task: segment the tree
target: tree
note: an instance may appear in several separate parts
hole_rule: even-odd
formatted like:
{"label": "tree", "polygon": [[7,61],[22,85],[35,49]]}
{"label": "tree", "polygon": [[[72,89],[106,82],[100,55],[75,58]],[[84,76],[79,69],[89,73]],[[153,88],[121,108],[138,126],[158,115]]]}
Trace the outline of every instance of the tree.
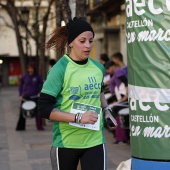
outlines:
{"label": "tree", "polygon": [[[15,31],[16,39],[18,48],[21,67],[23,74],[26,70],[26,57],[24,54],[24,50],[22,41],[23,37],[25,39],[27,38],[22,36],[21,31],[19,26],[22,22],[21,14],[17,7],[15,5],[15,1],[13,0],[7,0],[5,1],[0,1],[0,6],[7,12],[11,19],[13,24],[13,27]],[[24,24],[21,25],[24,26],[26,31],[32,39],[36,42],[37,42],[37,35],[38,37],[38,42],[37,46],[40,57],[39,56],[40,60],[38,67],[38,69],[41,73],[43,77],[45,76],[44,71],[45,65],[44,67],[45,50],[44,46],[46,41],[46,36],[47,24],[52,5],[55,0],[48,0],[49,4],[42,18],[42,21],[36,21],[39,26],[39,22],[42,22],[42,32],[40,33],[38,28],[38,32],[36,32],[35,27],[29,27],[28,25]],[[39,8],[38,9],[39,11]]]}
{"label": "tree", "polygon": [[[71,18],[71,10],[69,4],[69,0],[48,0],[48,5],[45,12],[43,15],[42,20],[35,21],[34,26],[35,27],[31,27],[26,24],[21,25],[25,28],[25,29],[30,38],[32,38],[36,43],[39,56],[39,60],[38,69],[44,78],[45,76],[44,70],[45,66],[45,50],[44,46],[46,42],[46,32],[47,30],[49,17],[53,3],[55,2],[56,12],[56,27],[61,26],[61,21],[64,20],[66,24]],[[23,74],[26,70],[26,60],[27,62],[26,56],[24,53],[23,43],[22,40],[27,38],[22,36],[21,31],[19,26],[22,22],[21,14],[17,7],[15,5],[15,0],[7,0],[2,1],[0,0],[0,6],[7,12],[11,19],[13,24],[13,28],[15,31],[16,38],[18,49],[21,66],[21,67]],[[86,0],[79,1],[77,0],[76,3],[77,3],[76,14],[76,15],[81,17],[85,17],[85,12]],[[39,32],[39,29],[35,29],[37,28],[35,24],[39,24],[40,21],[42,24],[42,30],[43,31]],[[36,9],[40,10],[40,7]],[[38,36],[38,41],[37,39]],[[62,55],[57,55],[60,56]]]}
{"label": "tree", "polygon": [[[61,21],[65,21],[66,24],[69,20],[70,18],[71,20],[71,10],[69,4],[69,0],[55,0],[56,16],[56,27],[60,27],[61,25]],[[56,53],[56,58],[57,60],[62,56],[61,53],[60,54],[57,50]]]}
{"label": "tree", "polygon": [[39,70],[41,73],[44,79],[45,77],[45,69],[44,71],[45,67],[45,50],[44,46],[46,41],[46,37],[47,25],[48,20],[51,9],[51,7],[53,3],[55,0],[50,0],[49,3],[48,7],[47,8],[46,12],[43,17],[43,26],[42,33],[40,34],[40,38],[39,40],[40,44],[39,48],[40,46],[40,57]]}
{"label": "tree", "polygon": [[55,4],[56,14],[56,27],[60,27],[61,25],[62,16],[61,5],[63,3],[59,0],[55,0]]}
{"label": "tree", "polygon": [[76,15],[77,17],[81,17],[85,19],[86,19],[86,0],[76,0]]}
{"label": "tree", "polygon": [[4,3],[0,1],[0,6],[7,12],[11,19],[14,27],[12,28],[14,28],[16,37],[17,43],[19,54],[21,65],[22,72],[25,72],[26,70],[26,56],[24,54],[23,45],[21,35],[19,28],[19,24],[21,23],[21,18],[16,7],[15,6],[15,2],[12,0],[7,0],[6,3]]}
{"label": "tree", "polygon": [[62,8],[62,16],[63,20],[67,23],[69,20],[70,18],[71,20],[71,10],[69,4],[69,0],[61,0]]}

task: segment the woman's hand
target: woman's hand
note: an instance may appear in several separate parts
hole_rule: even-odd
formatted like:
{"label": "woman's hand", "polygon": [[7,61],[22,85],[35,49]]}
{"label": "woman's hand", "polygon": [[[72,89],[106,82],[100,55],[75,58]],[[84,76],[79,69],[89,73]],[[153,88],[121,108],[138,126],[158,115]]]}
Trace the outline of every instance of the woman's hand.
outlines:
{"label": "woman's hand", "polygon": [[83,124],[95,124],[96,123],[98,119],[98,115],[95,111],[91,110],[90,110],[86,112],[82,115],[81,122]]}

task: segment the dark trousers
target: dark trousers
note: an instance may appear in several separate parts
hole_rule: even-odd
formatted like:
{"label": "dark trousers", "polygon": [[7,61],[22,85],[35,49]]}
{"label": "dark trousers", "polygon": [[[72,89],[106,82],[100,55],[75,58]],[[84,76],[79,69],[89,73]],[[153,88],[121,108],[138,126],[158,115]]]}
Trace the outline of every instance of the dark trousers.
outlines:
{"label": "dark trousers", "polygon": [[[26,118],[23,116],[22,111],[23,113],[22,107],[22,103],[23,105],[24,100],[33,100],[37,105],[38,98],[31,99],[27,97],[26,99],[25,97],[23,101],[21,101],[20,110],[19,118],[17,123],[16,130],[18,131],[27,129],[26,128]],[[35,121],[37,130],[43,130],[43,122],[41,116],[37,114],[37,106],[35,109]]]}
{"label": "dark trousers", "polygon": [[89,148],[80,149],[64,148],[58,148],[52,147],[51,150],[50,154],[51,160],[52,170],[77,170],[77,167],[80,160],[81,168],[81,170],[105,170],[107,169],[106,160],[107,162],[106,155],[106,151],[105,144],[103,144]]}

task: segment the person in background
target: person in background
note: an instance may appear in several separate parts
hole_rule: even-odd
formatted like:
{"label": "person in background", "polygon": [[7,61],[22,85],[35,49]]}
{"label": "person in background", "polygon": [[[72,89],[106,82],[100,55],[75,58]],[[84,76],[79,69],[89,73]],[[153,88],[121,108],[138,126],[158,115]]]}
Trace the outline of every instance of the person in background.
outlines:
{"label": "person in background", "polygon": [[[127,89],[128,83],[128,77],[127,66],[124,64],[123,59],[123,55],[119,52],[112,54],[112,60],[115,64],[117,68],[116,69],[114,72],[114,74],[110,80],[110,91],[113,93],[115,93],[115,87],[119,88],[122,83],[125,85],[126,89]],[[127,100],[127,91],[128,90],[123,89],[125,90],[121,92],[126,96],[122,98],[121,96],[117,94],[117,98],[118,102],[125,101]]]}
{"label": "person in background", "polygon": [[[112,77],[113,77],[115,72],[117,68],[116,64],[111,60],[109,61],[108,61],[105,67],[106,72],[110,77],[110,79],[109,80],[105,82],[105,86],[108,85],[108,91],[104,93],[107,94],[105,96],[109,104],[110,103],[115,102],[117,99],[114,93],[111,93],[110,88],[110,81]],[[112,95],[107,95],[108,93]]]}
{"label": "person in background", "polygon": [[127,67],[124,63],[122,54],[118,52],[113,54],[112,57],[113,62],[116,64],[117,68],[114,72],[114,75],[111,77],[110,82],[110,91],[111,93],[116,95],[117,101],[113,103],[113,110],[114,116],[117,121],[118,125],[115,130],[115,144],[117,144],[121,142],[126,143],[129,139],[129,131],[125,129],[121,128],[120,123],[118,112],[118,111],[123,108],[120,106],[116,106],[118,103],[119,105],[124,103],[128,104],[128,82]]}
{"label": "person in background", "polygon": [[55,65],[56,61],[55,59],[50,59],[49,62],[49,69],[50,69]]}
{"label": "person in background", "polygon": [[[101,55],[100,53],[99,60],[99,61],[104,67],[105,69],[106,64],[110,61],[108,55],[106,53],[102,53]],[[103,90],[105,93],[108,92],[109,89],[107,88],[109,87],[108,84],[107,84],[110,79],[110,75],[106,72],[106,68],[104,71],[104,85]]]}
{"label": "person in background", "polygon": [[100,54],[99,58],[100,64],[101,62],[104,66],[104,68],[106,64],[109,60],[109,58],[107,54],[105,53],[101,53],[103,54]]}
{"label": "person in background", "polygon": [[[114,74],[114,73],[117,68],[116,64],[111,60],[112,61],[108,61],[105,66],[106,73],[110,76],[111,79],[112,78]],[[110,79],[104,83],[107,85],[111,84],[110,83]]]}
{"label": "person in background", "polygon": [[[47,43],[47,48],[59,49],[63,55],[50,70],[41,92],[38,104],[38,110],[42,117],[53,121],[53,140],[50,154],[52,167],[53,170],[77,170],[77,167],[80,160],[82,170],[106,170],[106,162],[107,164],[103,119],[112,116],[102,91],[104,72],[104,68],[101,63],[91,58],[90,54],[94,37],[94,32],[90,24],[86,21],[80,18],[75,18],[69,21],[66,26],[58,27],[54,30],[53,35]],[[68,44],[69,48],[69,53],[65,53],[65,48]]]}
{"label": "person in background", "polygon": [[[106,85],[108,86],[108,90],[106,91],[104,91],[106,100],[108,101],[106,102],[110,105],[112,103],[117,101],[117,99],[114,93],[112,94],[110,91],[110,79],[105,82],[105,87]],[[111,60],[107,62],[105,66],[106,73],[111,77],[109,78],[112,78],[117,67],[115,63]],[[110,130],[115,130],[115,126],[113,129],[109,127],[106,123],[105,121],[105,127],[109,129]],[[113,132],[114,134],[114,131]]]}
{"label": "person in background", "polygon": [[[107,54],[105,53],[101,53],[103,54],[100,54],[99,58],[99,62],[103,64],[104,68],[105,67],[107,62],[110,61],[110,60]],[[104,76],[108,75],[106,71],[105,71],[104,75],[106,75]]]}
{"label": "person in background", "polygon": [[123,55],[119,52],[117,52],[112,55],[112,60],[117,66],[119,68],[122,70],[121,73],[124,73],[125,77],[128,78],[127,76],[128,76],[127,70],[127,66],[125,64],[123,60]]}
{"label": "person in background", "polygon": [[[21,78],[19,86],[19,97],[21,101],[20,112],[19,117],[16,128],[16,131],[21,131],[26,129],[26,119],[27,118],[23,117],[22,110],[22,105],[24,101],[28,100],[32,100],[37,103],[40,92],[43,84],[43,80],[41,76],[40,76],[36,70],[35,66],[33,63],[29,63],[27,67],[27,71]],[[36,126],[37,130],[44,130],[42,122],[42,120],[41,116],[37,114],[37,106],[35,109],[35,114]]]}

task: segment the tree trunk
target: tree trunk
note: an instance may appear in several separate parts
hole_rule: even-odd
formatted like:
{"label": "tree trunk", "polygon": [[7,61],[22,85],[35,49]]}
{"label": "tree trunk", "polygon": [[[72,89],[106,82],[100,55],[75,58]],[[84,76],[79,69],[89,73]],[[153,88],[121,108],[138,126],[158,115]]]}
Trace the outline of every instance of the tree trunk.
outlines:
{"label": "tree trunk", "polygon": [[[62,15],[62,5],[61,7],[62,2],[59,0],[55,0],[56,15],[56,27],[61,27]],[[58,60],[61,58],[61,54],[56,50],[56,57],[55,55],[57,61]]]}
{"label": "tree trunk", "polygon": [[[61,22],[62,20],[65,21],[66,24],[69,20],[70,18],[71,20],[71,10],[69,4],[69,0],[55,0],[56,4],[56,26],[59,27],[61,26]],[[57,50],[56,52],[56,58],[58,61],[61,57],[62,56],[61,53],[60,54]]]}
{"label": "tree trunk", "polygon": [[71,19],[71,10],[69,4],[69,0],[61,0],[62,9],[62,13],[63,19],[66,23],[70,20],[68,19]]}
{"label": "tree trunk", "polygon": [[56,16],[56,27],[60,27],[61,26],[62,16],[61,6],[61,2],[59,0],[55,0]]}
{"label": "tree trunk", "polygon": [[45,64],[45,47],[44,49],[46,41],[46,37],[47,23],[50,12],[51,6],[55,0],[50,0],[48,8],[43,18],[43,28],[40,38],[40,43],[41,41],[40,48],[40,58],[39,67],[39,71],[41,74],[44,80],[46,76],[45,71],[46,71],[45,67],[46,69]]}
{"label": "tree trunk", "polygon": [[[58,16],[56,17],[57,19],[57,26],[60,26],[62,18],[61,19],[61,14],[63,15],[63,19],[66,23],[70,18],[71,20],[71,11],[69,5],[69,0],[53,0],[49,0],[49,5],[46,13],[43,18],[43,33],[42,31],[41,35],[39,31],[38,33],[40,36],[38,40],[37,46],[38,46],[40,54],[39,59],[40,57],[39,65],[38,65],[40,73],[42,73],[43,77],[45,76],[44,70],[45,66],[45,49],[44,47],[46,39],[46,33],[48,17],[49,15],[51,6],[54,1],[56,1],[56,4],[58,5],[60,1],[61,4],[63,4],[56,7],[58,8],[56,9],[60,8],[60,10]],[[16,39],[18,47],[20,61],[21,63],[22,72],[23,74],[26,70],[26,56],[24,55],[24,51],[22,41],[22,39],[19,28],[20,20],[21,18],[17,11],[18,9],[15,5],[14,0],[8,0],[6,2],[8,3],[4,4],[0,2],[0,5],[1,6],[6,10],[10,17],[14,25],[15,29]],[[36,35],[33,34],[33,30],[28,27],[25,26],[27,32],[30,37],[36,42],[37,42]],[[62,56],[60,55],[59,55],[60,57]]]}
{"label": "tree trunk", "polygon": [[17,44],[19,55],[21,65],[22,73],[23,75],[26,71],[26,57],[24,53],[22,40],[21,37],[20,31],[18,26],[19,24],[17,18],[17,12],[16,7],[15,7],[13,2],[9,1],[8,3],[8,0],[6,5],[1,5],[7,12],[11,18],[12,21],[14,25],[15,31],[15,33]]}
{"label": "tree trunk", "polygon": [[76,0],[76,15],[77,17],[81,17],[85,19],[86,19],[86,0]]}

